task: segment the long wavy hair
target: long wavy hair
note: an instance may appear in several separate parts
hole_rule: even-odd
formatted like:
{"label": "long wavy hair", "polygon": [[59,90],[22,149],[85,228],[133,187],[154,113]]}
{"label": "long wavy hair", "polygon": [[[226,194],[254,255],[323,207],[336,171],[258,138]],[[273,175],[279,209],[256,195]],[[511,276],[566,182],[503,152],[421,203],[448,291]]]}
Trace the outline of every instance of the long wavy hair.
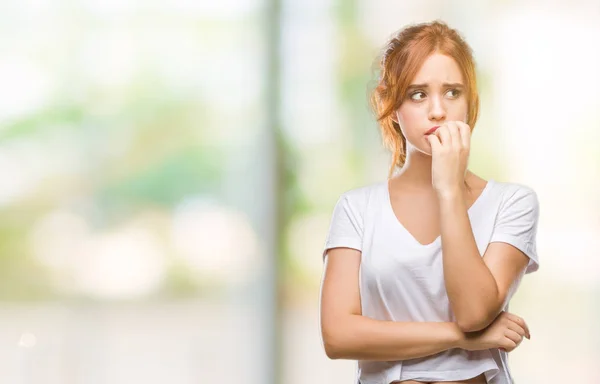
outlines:
{"label": "long wavy hair", "polygon": [[465,83],[468,107],[467,114],[467,124],[473,129],[478,118],[479,110],[479,97],[477,89],[475,65],[471,48],[456,30],[452,29],[444,22],[437,20],[432,22],[410,25],[394,33],[387,43],[378,57],[379,74],[376,85],[371,93],[371,106],[376,116],[382,135],[382,139],[385,147],[392,151],[392,163],[387,177],[391,178],[396,168],[402,168],[406,160],[406,139],[402,133],[399,125],[393,119],[394,112],[400,108],[409,85],[426,59],[433,53],[438,53],[446,55],[454,59],[460,67]]}

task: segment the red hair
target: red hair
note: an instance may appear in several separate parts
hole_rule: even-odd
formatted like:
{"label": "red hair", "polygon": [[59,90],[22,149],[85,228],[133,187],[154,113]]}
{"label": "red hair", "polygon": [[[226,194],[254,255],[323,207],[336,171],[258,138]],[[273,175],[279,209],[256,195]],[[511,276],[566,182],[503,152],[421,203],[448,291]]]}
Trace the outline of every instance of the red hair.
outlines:
{"label": "red hair", "polygon": [[473,129],[477,120],[479,112],[479,99],[476,82],[476,73],[472,50],[459,33],[443,22],[437,21],[407,26],[394,34],[385,46],[379,58],[379,67],[380,73],[377,85],[371,93],[371,103],[381,130],[384,144],[393,154],[389,177],[391,177],[396,167],[402,168],[406,160],[406,139],[402,133],[398,124],[393,119],[393,114],[401,105],[408,87],[422,65],[431,54],[436,53],[447,55],[456,61],[461,70],[465,83],[468,107],[467,112],[467,124]]}

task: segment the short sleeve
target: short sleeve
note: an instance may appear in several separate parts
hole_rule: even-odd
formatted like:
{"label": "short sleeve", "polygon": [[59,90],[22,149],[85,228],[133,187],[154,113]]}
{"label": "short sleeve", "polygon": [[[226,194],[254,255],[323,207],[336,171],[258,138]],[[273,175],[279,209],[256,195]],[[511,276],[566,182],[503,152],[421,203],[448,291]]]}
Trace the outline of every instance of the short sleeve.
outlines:
{"label": "short sleeve", "polygon": [[539,215],[539,205],[536,193],[531,189],[523,186],[519,186],[516,191],[511,194],[509,198],[504,201],[497,216],[492,236],[490,242],[502,242],[510,244],[520,250],[530,259],[525,273],[530,273],[538,270],[539,266],[536,244],[536,239]]}
{"label": "short sleeve", "polygon": [[353,203],[351,197],[344,193],[338,200],[334,208],[328,232],[326,237],[324,250],[322,257],[324,258],[328,250],[332,248],[341,247],[351,248],[362,251],[363,225],[363,218],[360,210],[356,203]]}

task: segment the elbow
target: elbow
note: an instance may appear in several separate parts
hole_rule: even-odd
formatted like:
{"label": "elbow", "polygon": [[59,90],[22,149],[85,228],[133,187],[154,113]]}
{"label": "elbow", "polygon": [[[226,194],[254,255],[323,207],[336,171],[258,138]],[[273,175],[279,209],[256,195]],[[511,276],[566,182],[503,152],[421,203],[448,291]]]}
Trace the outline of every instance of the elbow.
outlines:
{"label": "elbow", "polygon": [[340,332],[339,330],[325,328],[322,333],[322,340],[325,353],[328,358],[334,360],[348,358],[348,351],[346,339],[344,336],[344,332]]}
{"label": "elbow", "polygon": [[458,327],[463,333],[474,332],[479,331],[486,328],[491,322],[488,315],[484,313],[473,313],[459,316],[456,316],[456,322]]}
{"label": "elbow", "polygon": [[457,324],[460,330],[464,333],[475,332],[481,330],[485,328],[485,326],[482,326],[480,322],[469,320],[457,320]]}
{"label": "elbow", "polygon": [[480,303],[467,306],[455,311],[455,320],[459,329],[463,332],[474,332],[482,330],[489,326],[494,320],[498,314],[499,304],[488,302],[482,302]]}
{"label": "elbow", "polygon": [[326,356],[330,359],[333,360],[341,359],[343,355],[342,350],[337,344],[333,343],[330,341],[324,340],[323,344]]}

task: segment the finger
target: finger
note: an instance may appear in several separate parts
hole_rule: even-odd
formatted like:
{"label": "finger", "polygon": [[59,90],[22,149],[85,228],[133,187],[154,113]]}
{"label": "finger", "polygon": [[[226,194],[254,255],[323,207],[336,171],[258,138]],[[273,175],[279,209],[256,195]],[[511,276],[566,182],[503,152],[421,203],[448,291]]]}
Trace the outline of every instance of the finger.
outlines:
{"label": "finger", "polygon": [[507,325],[508,329],[509,329],[517,333],[522,336],[527,337],[527,333],[523,327],[522,327],[517,323],[513,321],[509,321]]}
{"label": "finger", "polygon": [[435,131],[435,135],[439,138],[440,143],[444,146],[451,146],[452,144],[452,139],[450,133],[446,124],[444,125],[443,125]]}
{"label": "finger", "polygon": [[461,122],[457,122],[457,127],[458,125],[461,140],[463,148],[468,149],[470,148],[471,134],[471,130],[469,126],[465,123]]}
{"label": "finger", "polygon": [[518,345],[513,341],[507,338],[505,338],[504,341],[499,349],[503,350],[506,352],[510,352],[515,349]]}
{"label": "finger", "polygon": [[522,327],[526,332],[528,338],[530,338],[530,332],[528,327],[526,323],[523,319],[518,316],[511,313],[507,313],[507,317],[512,321],[516,323]]}
{"label": "finger", "polygon": [[442,145],[438,137],[434,134],[431,134],[427,136],[429,142],[432,149],[432,154],[440,149]]}
{"label": "finger", "polygon": [[525,331],[527,335],[527,338],[530,339],[530,333],[529,328],[527,324],[524,319],[521,319],[522,323],[522,326]]}
{"label": "finger", "polygon": [[458,149],[462,148],[462,142],[461,135],[457,122],[452,121],[447,123],[448,132],[450,133],[451,141],[452,141],[452,145]]}
{"label": "finger", "polygon": [[509,339],[515,343],[517,345],[519,345],[520,344],[522,340],[522,336],[520,335],[516,332],[509,329],[507,329],[504,334],[505,334],[505,337]]}

